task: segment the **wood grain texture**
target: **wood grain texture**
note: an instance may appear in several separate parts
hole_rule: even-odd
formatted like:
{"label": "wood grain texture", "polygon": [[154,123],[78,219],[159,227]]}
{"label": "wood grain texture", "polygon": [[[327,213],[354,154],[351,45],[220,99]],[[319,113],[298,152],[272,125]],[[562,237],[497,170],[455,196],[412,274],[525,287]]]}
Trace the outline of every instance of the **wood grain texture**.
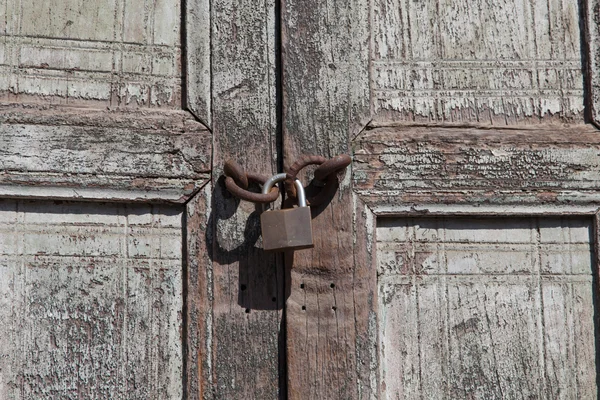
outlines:
{"label": "wood grain texture", "polygon": [[593,247],[593,218],[588,217],[530,217],[496,218],[449,217],[441,218],[383,218],[378,221],[377,236],[379,303],[380,370],[382,398],[397,399],[430,398],[448,399],[453,398],[483,399],[550,398],[572,399],[597,398],[596,355]]}
{"label": "wood grain texture", "polygon": [[380,127],[365,131],[354,143],[354,178],[355,188],[369,205],[383,204],[464,203],[478,204],[495,203],[533,204],[538,203],[555,204],[572,202],[581,203],[596,201],[597,189],[600,185],[600,164],[597,157],[600,145],[596,129],[590,125],[585,126],[563,127],[544,126],[536,128],[488,129],[430,126],[400,126]]}
{"label": "wood grain texture", "polygon": [[182,207],[178,206],[12,200],[0,200],[0,311],[2,340],[0,344],[0,397],[7,400],[28,399],[105,399],[109,398],[148,399],[182,398],[183,357],[182,332]]}
{"label": "wood grain texture", "polygon": [[210,228],[209,223],[212,186],[208,184],[186,204],[186,212],[183,220],[186,231],[185,239],[186,243],[184,254],[186,265],[184,271],[185,281],[183,287],[185,298],[185,324],[183,332],[183,341],[185,345],[184,361],[185,373],[184,379],[185,399],[190,400],[201,400],[207,398],[204,391],[211,391],[207,384],[211,380],[212,362],[212,333],[208,328],[212,326],[212,313],[211,309],[212,293],[212,268],[205,268],[211,264],[206,238],[206,233]]}
{"label": "wood grain texture", "polygon": [[[350,180],[344,180],[334,198],[330,203],[313,210],[313,227],[314,249],[294,252],[291,274],[291,293],[286,304],[288,392],[289,399],[351,399],[370,396],[370,357],[368,332],[373,304],[372,290],[365,273],[357,270],[368,267],[368,252],[361,246],[355,250],[354,241],[352,186]],[[369,3],[363,0],[343,1],[284,0],[282,4],[283,54],[283,126],[284,163],[288,168],[301,153],[332,156],[349,151],[349,137],[359,132],[369,118],[368,58],[369,54]]]}
{"label": "wood grain texture", "polygon": [[210,21],[210,0],[186,0],[184,9],[183,18],[185,25],[185,33],[186,41],[184,50],[185,58],[185,69],[183,73],[186,84],[186,107],[204,124],[210,128],[211,120],[211,72]]}
{"label": "wood grain texture", "polygon": [[585,15],[586,29],[586,40],[585,53],[587,57],[587,74],[586,81],[587,83],[589,116],[591,120],[596,126],[600,126],[600,1],[596,0],[589,0],[585,2],[587,15]]}
{"label": "wood grain texture", "polygon": [[58,108],[27,108],[4,106],[1,115],[0,137],[2,141],[0,167],[3,171],[0,175],[1,192],[7,196],[68,197],[84,199],[127,200],[157,200],[183,202],[199,188],[209,178],[211,150],[210,133],[188,113],[181,111],[145,114]]}
{"label": "wood grain texture", "polygon": [[206,238],[212,263],[204,267],[210,269],[209,295],[210,323],[201,334],[210,344],[210,352],[203,355],[209,360],[201,374],[204,388],[202,394],[205,399],[275,399],[282,395],[279,388],[281,370],[279,362],[280,330],[283,301],[283,271],[274,254],[265,254],[258,239],[260,235],[259,218],[260,206],[234,198],[225,188],[222,176],[223,162],[231,157],[246,170],[266,175],[277,172],[276,129],[276,92],[275,1],[258,2],[251,0],[218,0],[211,3],[212,47],[212,124],[214,139],[212,210]]}
{"label": "wood grain texture", "polygon": [[[85,3],[63,0],[38,2],[33,0],[8,0],[3,3],[3,16],[0,28],[3,36],[0,42],[0,98],[3,102],[86,105],[99,108],[108,107],[143,107],[181,109],[182,98],[181,2],[134,0],[117,1],[107,0]],[[206,26],[194,31],[209,38]]]}
{"label": "wood grain texture", "polygon": [[379,305],[377,289],[377,264],[376,233],[377,217],[357,193],[353,193],[353,232],[354,240],[353,249],[354,265],[353,276],[355,291],[363,297],[355,297],[356,351],[358,383],[358,399],[377,399],[380,391],[377,323],[377,314]]}
{"label": "wood grain texture", "polygon": [[429,0],[416,2],[401,0],[375,0],[373,4],[372,25],[371,77],[372,103],[375,119],[388,120],[482,123],[496,125],[520,123],[528,124],[552,121],[582,123],[584,115],[584,83],[582,57],[582,36],[579,23],[584,18],[577,1],[539,0],[460,0]]}

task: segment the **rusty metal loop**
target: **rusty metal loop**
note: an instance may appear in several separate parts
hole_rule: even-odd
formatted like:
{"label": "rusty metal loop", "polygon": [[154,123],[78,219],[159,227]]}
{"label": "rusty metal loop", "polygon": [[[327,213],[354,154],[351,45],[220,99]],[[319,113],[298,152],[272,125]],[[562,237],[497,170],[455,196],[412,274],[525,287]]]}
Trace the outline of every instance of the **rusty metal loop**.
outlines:
{"label": "rusty metal loop", "polygon": [[287,177],[285,181],[285,188],[287,195],[293,198],[296,198],[296,189],[294,183],[295,179],[297,179],[297,174],[304,168],[310,165],[321,165],[328,160],[324,157],[320,156],[308,155],[301,155],[297,161],[289,167],[287,173]]}
{"label": "rusty metal loop", "polygon": [[[330,159],[320,156],[303,155],[288,169],[287,176],[285,183],[286,192],[289,198],[296,198],[296,191],[295,187],[292,183],[296,178],[298,173],[304,168],[309,165],[320,165],[316,168],[312,185],[323,187],[315,196],[307,198],[307,204],[311,206],[317,206],[333,196],[338,187],[337,172],[346,168],[351,162],[350,156],[343,154],[334,157]],[[325,182],[320,186],[317,184]]]}
{"label": "rusty metal loop", "polygon": [[309,155],[301,155],[299,159],[293,164],[289,168],[287,172],[288,176],[288,179],[295,180],[299,171],[309,165],[320,165],[326,162],[327,158],[321,156]]}
{"label": "rusty metal loop", "polygon": [[[307,198],[307,205],[317,206],[333,197],[338,187],[338,180],[337,173],[347,167],[351,162],[350,156],[343,154],[329,159],[322,156],[312,155],[303,155],[287,169],[285,183],[287,195],[292,199],[296,199],[296,187],[294,183],[299,172],[304,168],[310,165],[318,165],[314,173],[314,178],[310,186],[313,192],[318,191],[314,196]],[[263,175],[247,173],[234,160],[227,160],[224,166],[225,184],[229,192],[241,199],[257,203],[269,203],[275,201],[279,195],[279,189],[274,186],[268,194],[264,194],[248,191],[249,181],[253,181],[263,185],[269,178]]]}
{"label": "rusty metal loop", "polygon": [[223,172],[226,177],[231,177],[237,185],[239,187],[242,189],[248,189],[249,181],[248,183],[248,178],[245,172],[240,165],[230,159],[225,162]]}
{"label": "rusty metal loop", "polygon": [[[275,185],[268,194],[255,193],[242,188],[238,185],[232,177],[227,176],[225,180],[225,184],[228,191],[237,197],[244,200],[257,203],[270,203],[275,201],[279,196],[279,190]],[[267,181],[268,177],[258,174],[248,173],[246,175],[248,180],[256,182],[262,185]]]}
{"label": "rusty metal loop", "polygon": [[323,181],[328,176],[346,168],[351,162],[350,156],[345,154],[341,154],[334,157],[326,161],[316,168],[314,172],[314,177],[316,180]]}

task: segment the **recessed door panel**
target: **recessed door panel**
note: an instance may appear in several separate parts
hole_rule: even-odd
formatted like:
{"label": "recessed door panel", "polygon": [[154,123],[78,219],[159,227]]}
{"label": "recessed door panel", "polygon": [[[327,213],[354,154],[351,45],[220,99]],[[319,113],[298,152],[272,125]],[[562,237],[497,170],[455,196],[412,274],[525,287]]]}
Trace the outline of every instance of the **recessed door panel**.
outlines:
{"label": "recessed door panel", "polygon": [[182,209],[178,207],[142,205],[0,200],[0,338],[0,399],[55,399],[59,398],[116,399],[175,399],[183,396],[182,310],[183,306],[182,279]]}
{"label": "recessed door panel", "polygon": [[595,334],[594,276],[592,266],[592,220],[587,218],[521,217],[483,219],[450,217],[446,218],[411,218],[381,219],[377,229],[380,371],[382,398],[393,399],[435,398],[440,399],[513,399],[521,398],[588,399],[597,397]]}

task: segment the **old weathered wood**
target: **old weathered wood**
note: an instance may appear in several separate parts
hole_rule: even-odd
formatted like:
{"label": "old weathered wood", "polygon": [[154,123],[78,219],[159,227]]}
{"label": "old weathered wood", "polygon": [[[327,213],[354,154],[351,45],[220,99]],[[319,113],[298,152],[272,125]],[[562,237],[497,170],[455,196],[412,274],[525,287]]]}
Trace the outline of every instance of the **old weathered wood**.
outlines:
{"label": "old weathered wood", "polygon": [[470,217],[422,218],[382,218],[377,225],[377,237],[381,398],[459,398],[482,399],[528,398],[597,398],[594,305],[594,277],[592,261],[593,217],[525,217],[474,219]]}
{"label": "old weathered wood", "polygon": [[210,128],[211,124],[211,77],[210,70],[211,66],[210,27],[210,0],[185,0],[184,5],[183,21],[185,25],[185,33],[186,41],[183,53],[185,57],[185,69],[181,72],[185,79],[186,107],[204,124]]}
{"label": "old weathered wood", "polygon": [[[0,41],[0,101],[16,103],[73,104],[95,107],[146,107],[180,109],[182,100],[181,2],[136,0],[75,3],[71,0],[59,0],[42,4],[29,0],[8,0],[3,3],[3,17],[0,25],[3,35]],[[208,24],[203,20],[203,24],[194,28],[187,37],[197,51],[207,53],[198,45],[208,40]],[[204,74],[205,67],[192,69],[192,73]],[[192,75],[190,81],[205,84],[203,80]],[[201,11],[191,6],[193,11]]]}
{"label": "old weathered wood", "polygon": [[3,142],[0,148],[0,193],[5,196],[118,200],[157,200],[183,202],[207,181],[210,172],[211,140],[210,132],[185,111],[154,112],[150,114],[84,110],[60,107],[38,108],[2,107],[0,133]]}
{"label": "old weathered wood", "polygon": [[[431,0],[415,2],[399,0],[377,0],[373,2],[372,27],[372,69],[371,82],[374,119],[389,120],[454,122],[459,121],[500,125],[518,123],[530,124],[552,120],[564,122],[583,122],[584,110],[584,93],[580,23],[580,9],[577,1],[515,0],[502,0],[491,2],[480,0]],[[598,76],[598,68],[592,67],[593,76]],[[597,22],[592,26],[597,37]],[[592,46],[598,46],[592,36]],[[597,5],[594,11],[597,20]]]}
{"label": "old weathered wood", "polygon": [[400,126],[380,127],[365,131],[355,142],[354,178],[355,188],[372,208],[378,204],[459,203],[481,204],[490,203],[534,204],[539,203],[581,203],[598,201],[597,189],[600,185],[600,163],[598,159],[600,140],[595,128],[589,124],[569,127],[542,126],[538,128],[486,129],[434,126]]}
{"label": "old weathered wood", "polygon": [[600,1],[596,0],[587,0],[583,9],[586,13],[584,17],[586,29],[585,34],[584,52],[587,58],[586,78],[587,100],[588,115],[590,119],[596,126],[600,126]]}
{"label": "old weathered wood", "polygon": [[[286,305],[288,393],[290,399],[352,399],[368,395],[370,388],[369,322],[373,322],[371,310],[374,305],[371,287],[362,273],[355,271],[355,264],[366,269],[367,255],[360,246],[354,254],[352,184],[346,178],[332,202],[313,210],[313,227],[314,249],[294,252],[291,276],[291,293]],[[284,164],[289,167],[301,153],[332,156],[349,151],[349,137],[358,133],[369,117],[368,53],[369,49],[369,2],[361,0],[345,1],[312,1],[285,0],[282,5],[284,157]]]}
{"label": "old weathered wood", "polygon": [[184,398],[190,400],[202,400],[210,397],[211,388],[208,384],[211,379],[213,364],[211,355],[212,332],[210,328],[212,324],[212,311],[210,306],[212,301],[212,287],[213,283],[212,268],[206,268],[211,262],[207,246],[206,233],[210,228],[209,223],[212,186],[208,184],[193,198],[186,205],[186,210],[183,221],[184,225],[186,246],[184,252],[185,262],[183,290],[185,297],[185,323],[182,333],[182,339],[185,346],[184,360],[185,374],[183,381],[186,395]]}
{"label": "old weathered wood", "polygon": [[206,399],[277,399],[279,395],[280,367],[279,362],[280,332],[283,298],[283,272],[277,265],[275,256],[264,252],[258,239],[260,235],[258,219],[260,206],[234,198],[226,190],[221,177],[224,160],[231,158],[248,171],[264,174],[277,172],[276,127],[276,91],[275,1],[258,2],[251,0],[218,0],[211,3],[212,46],[212,126],[214,135],[213,186],[210,220],[206,238],[212,263],[203,267],[209,269],[208,301],[210,324],[202,325],[202,357],[207,359],[205,368],[200,375],[203,381],[202,396]]}
{"label": "old weathered wood", "polygon": [[[583,36],[579,29],[586,10],[576,2],[507,0],[496,2],[379,0],[371,3],[368,14],[357,1],[340,7],[337,2],[283,1],[284,163],[289,166],[301,152],[328,155],[346,150],[347,132],[358,133],[365,99],[370,99],[372,121],[353,143],[355,157],[352,182],[343,181],[339,193],[329,205],[315,210],[315,250],[294,253],[287,317],[289,394],[291,398],[455,398],[516,397],[525,392],[541,398],[569,394],[573,397],[595,397],[592,278],[589,269],[589,241],[578,262],[587,257],[587,274],[544,270],[520,282],[521,276],[506,281],[475,277],[475,282],[449,282],[454,277],[432,277],[430,282],[412,282],[404,300],[389,306],[373,296],[377,278],[370,262],[375,259],[373,226],[378,213],[427,213],[431,203],[438,214],[454,212],[476,215],[479,207],[512,205],[523,211],[544,204],[538,213],[589,213],[600,200],[597,133],[584,124]],[[444,348],[437,345],[444,326],[461,324],[460,316],[444,320],[436,307],[444,301],[460,311],[462,298],[491,319],[481,323],[465,318],[452,340],[454,353],[442,364],[434,360]],[[523,351],[523,365],[514,359],[503,361],[491,357],[498,336],[498,350],[510,354],[515,343],[537,342]],[[529,318],[530,286],[538,283],[536,316]],[[389,312],[396,330],[386,337],[382,332],[383,315]],[[524,371],[539,366],[540,380],[523,380]],[[421,311],[429,325],[413,326]],[[551,345],[557,342],[567,347],[565,357]],[[344,195],[354,188],[356,197],[352,205]],[[506,295],[495,303],[492,299],[496,289]],[[361,47],[362,38],[371,34],[370,46]],[[404,346],[393,346],[404,335],[409,337]],[[552,252],[538,239],[541,254]],[[561,243],[562,251],[572,253],[570,244]],[[371,70],[359,66],[368,58]],[[389,126],[394,122],[407,122],[413,125]],[[376,347],[385,365],[378,365]],[[353,260],[349,260],[349,246],[353,246]],[[500,124],[508,129],[489,130]],[[380,315],[378,332],[375,314]]]}
{"label": "old weathered wood", "polygon": [[182,206],[166,206],[13,200],[0,200],[0,329],[3,339],[0,343],[0,398],[9,400],[26,399],[99,399],[112,398],[135,399],[183,398],[182,291]]}
{"label": "old weathered wood", "polygon": [[[210,120],[210,30],[208,1],[181,2],[134,0],[81,3],[65,0],[42,4],[32,1],[9,0],[2,5],[0,24],[0,183],[0,197],[84,200],[88,203],[37,202],[10,200],[0,201],[0,265],[3,311],[2,318],[6,340],[0,347],[0,399],[201,398],[201,350],[200,307],[207,290],[202,286],[208,258],[205,242],[210,193],[200,192],[187,206],[188,227],[182,227],[182,206],[88,202],[93,199],[114,202],[187,202],[210,179],[212,148],[211,133],[184,108],[206,123]],[[184,238],[190,238],[184,255],[182,251]],[[181,51],[187,44],[189,53]]]}
{"label": "old weathered wood", "polygon": [[380,385],[379,380],[378,338],[377,329],[378,325],[377,314],[379,305],[377,289],[377,264],[376,233],[377,217],[357,193],[353,193],[353,235],[354,239],[353,248],[354,265],[353,276],[355,295],[355,309],[356,351],[358,383],[358,399],[373,399],[378,398]]}

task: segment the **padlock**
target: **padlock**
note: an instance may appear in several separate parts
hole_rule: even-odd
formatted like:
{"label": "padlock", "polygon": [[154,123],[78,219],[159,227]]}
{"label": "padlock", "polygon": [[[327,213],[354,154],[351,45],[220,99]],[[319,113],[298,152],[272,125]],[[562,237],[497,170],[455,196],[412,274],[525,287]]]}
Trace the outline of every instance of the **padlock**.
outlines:
{"label": "padlock", "polygon": [[[277,251],[292,250],[311,248],[314,246],[312,236],[311,213],[310,208],[306,204],[306,198],[302,184],[297,178],[294,182],[297,190],[298,207],[288,209],[274,210],[267,210],[261,214],[261,227],[264,250],[273,250]],[[275,184],[286,179],[286,174],[282,173],[273,176],[263,185],[262,192],[264,194],[269,192]]]}

